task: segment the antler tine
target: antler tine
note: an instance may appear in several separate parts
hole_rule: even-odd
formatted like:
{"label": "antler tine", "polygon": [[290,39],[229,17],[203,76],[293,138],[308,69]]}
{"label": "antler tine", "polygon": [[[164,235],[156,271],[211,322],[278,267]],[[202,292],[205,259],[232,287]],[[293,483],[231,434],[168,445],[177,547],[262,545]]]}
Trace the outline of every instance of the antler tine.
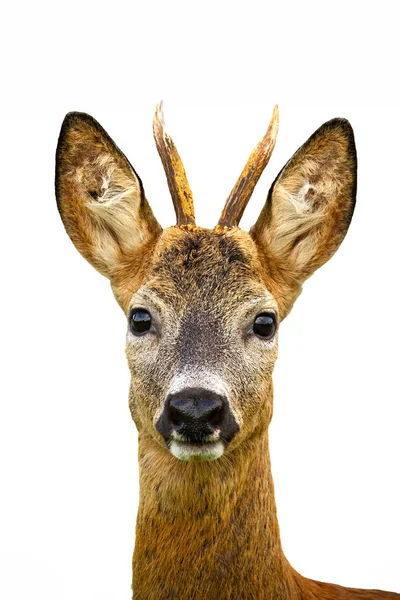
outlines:
{"label": "antler tine", "polygon": [[172,198],[177,219],[177,225],[195,225],[195,220],[194,209],[192,193],[188,182],[183,164],[177,150],[171,138],[165,130],[163,114],[163,105],[162,101],[156,107],[156,109],[153,120],[153,131],[157,149],[164,167],[169,188]]}
{"label": "antler tine", "polygon": [[274,147],[278,130],[279,119],[278,106],[275,105],[270,123],[267,131],[265,135],[252,152],[243,170],[227,200],[219,221],[217,226],[228,227],[236,226],[238,225],[256,184],[264,169],[268,163]]}

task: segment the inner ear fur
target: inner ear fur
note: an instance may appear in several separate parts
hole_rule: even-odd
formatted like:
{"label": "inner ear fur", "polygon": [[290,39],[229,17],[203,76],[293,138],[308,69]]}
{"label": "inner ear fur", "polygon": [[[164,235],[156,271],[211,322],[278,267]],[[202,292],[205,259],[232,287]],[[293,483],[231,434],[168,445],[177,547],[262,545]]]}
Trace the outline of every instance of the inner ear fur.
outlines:
{"label": "inner ear fur", "polygon": [[74,112],[67,115],[62,125],[56,153],[56,193],[58,209],[67,232],[79,252],[101,273],[110,279],[122,260],[144,243],[161,234],[161,228],[156,220],[146,199],[141,181],[124,155],[97,121],[87,114]]}
{"label": "inner ear fur", "polygon": [[321,126],[293,156],[279,174],[271,188],[265,205],[256,223],[249,232],[257,244],[274,262],[274,268],[284,280],[298,286],[333,255],[344,238],[350,223],[354,209],[356,194],[357,162],[353,131],[348,121],[344,119],[334,119]]}

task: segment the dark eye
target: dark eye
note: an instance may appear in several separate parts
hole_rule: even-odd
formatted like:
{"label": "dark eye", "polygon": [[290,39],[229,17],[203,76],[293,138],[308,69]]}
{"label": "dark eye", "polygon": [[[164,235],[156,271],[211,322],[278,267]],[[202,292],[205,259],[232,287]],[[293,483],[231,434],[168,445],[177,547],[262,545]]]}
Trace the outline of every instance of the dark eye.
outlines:
{"label": "dark eye", "polygon": [[262,313],[255,318],[253,326],[253,330],[256,335],[265,339],[270,339],[274,336],[276,329],[276,316],[272,313]]}
{"label": "dark eye", "polygon": [[151,324],[151,316],[149,312],[143,309],[133,309],[130,314],[129,320],[131,332],[135,335],[141,335],[145,333],[150,330]]}

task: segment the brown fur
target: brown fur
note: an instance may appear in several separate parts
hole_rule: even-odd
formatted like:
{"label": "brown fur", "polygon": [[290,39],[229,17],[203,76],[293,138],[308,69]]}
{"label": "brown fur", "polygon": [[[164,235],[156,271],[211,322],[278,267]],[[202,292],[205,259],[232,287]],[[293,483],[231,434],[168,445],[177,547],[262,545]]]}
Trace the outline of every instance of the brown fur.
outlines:
{"label": "brown fur", "polygon": [[[325,125],[298,151],[277,178],[258,221],[249,234],[236,227],[216,227],[213,231],[194,226],[170,227],[162,232],[145,198],[139,178],[105,132],[91,117],[73,114],[63,125],[57,157],[57,198],[63,221],[78,250],[101,272],[109,277],[115,297],[127,316],[132,307],[147,308],[158,325],[154,333],[137,338],[128,334],[126,351],[131,375],[129,406],[139,432],[140,500],[133,563],[134,600],[252,600],[366,599],[400,598],[396,593],[352,589],[306,580],[288,564],[281,547],[268,449],[268,426],[272,417],[272,374],[278,348],[277,340],[268,344],[252,334],[251,327],[257,313],[274,310],[279,323],[289,313],[305,279],[334,253],[347,231],[355,201],[356,161],[353,135],[347,121],[335,120]],[[172,456],[155,425],[174,377],[190,369],[195,373],[212,373],[222,381],[240,429],[218,460],[203,462],[183,462]],[[92,205],[104,176],[104,164],[110,173],[107,196],[118,200],[105,206]],[[125,235],[131,226],[132,237]]]}

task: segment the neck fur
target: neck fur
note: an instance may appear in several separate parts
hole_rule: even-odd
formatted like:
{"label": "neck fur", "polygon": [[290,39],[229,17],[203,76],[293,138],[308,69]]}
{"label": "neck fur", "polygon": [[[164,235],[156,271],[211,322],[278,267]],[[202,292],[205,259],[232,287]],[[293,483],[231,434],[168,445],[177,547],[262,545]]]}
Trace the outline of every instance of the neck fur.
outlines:
{"label": "neck fur", "polygon": [[297,597],[288,591],[293,588],[296,574],[287,563],[281,548],[270,463],[267,430],[240,445],[231,453],[213,462],[186,463],[179,461],[159,447],[146,435],[139,436],[140,497],[133,562],[133,587],[135,600],[157,600],[164,598],[206,599],[280,598]]}

